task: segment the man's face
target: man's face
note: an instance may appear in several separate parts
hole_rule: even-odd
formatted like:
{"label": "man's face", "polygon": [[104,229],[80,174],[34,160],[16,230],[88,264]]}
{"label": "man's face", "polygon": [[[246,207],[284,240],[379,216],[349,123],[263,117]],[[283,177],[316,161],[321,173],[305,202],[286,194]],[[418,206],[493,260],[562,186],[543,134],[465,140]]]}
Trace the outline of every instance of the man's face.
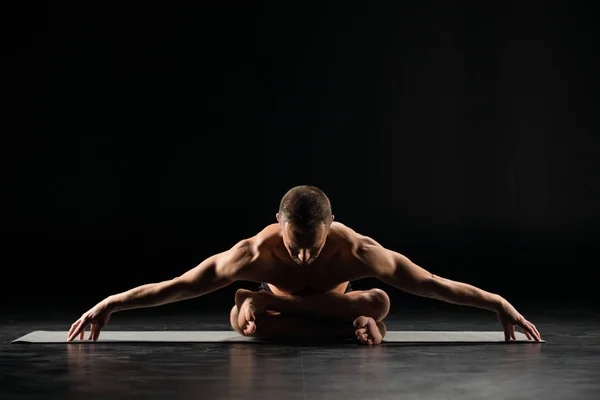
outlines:
{"label": "man's face", "polygon": [[282,223],[283,241],[285,246],[292,259],[297,263],[301,265],[308,265],[314,262],[323,248],[325,244],[329,227],[325,224],[320,225],[317,229],[303,230],[299,229],[286,221]]}

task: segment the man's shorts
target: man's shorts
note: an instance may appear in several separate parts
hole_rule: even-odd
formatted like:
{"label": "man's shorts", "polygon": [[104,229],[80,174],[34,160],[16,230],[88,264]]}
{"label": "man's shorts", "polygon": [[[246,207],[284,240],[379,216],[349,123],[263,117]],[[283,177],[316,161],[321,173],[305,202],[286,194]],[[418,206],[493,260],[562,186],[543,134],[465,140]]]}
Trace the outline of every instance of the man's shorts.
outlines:
{"label": "man's shorts", "polygon": [[[268,285],[269,284],[262,282],[264,283],[261,283],[258,289],[258,291],[262,291],[267,292],[272,294],[273,293]],[[353,289],[350,281],[348,284],[344,293],[347,293],[353,291]]]}

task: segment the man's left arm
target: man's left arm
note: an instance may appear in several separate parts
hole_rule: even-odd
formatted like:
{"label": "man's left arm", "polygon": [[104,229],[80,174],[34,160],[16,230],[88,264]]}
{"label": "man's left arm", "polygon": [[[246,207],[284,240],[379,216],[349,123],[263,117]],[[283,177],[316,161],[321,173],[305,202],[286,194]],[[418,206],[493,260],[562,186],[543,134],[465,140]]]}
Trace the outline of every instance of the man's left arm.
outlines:
{"label": "man's left arm", "polygon": [[403,255],[385,248],[373,241],[368,240],[360,246],[357,254],[363,262],[373,269],[377,278],[383,282],[409,293],[444,301],[450,303],[475,307],[495,312],[504,329],[505,338],[508,342],[511,338],[516,339],[514,333],[515,325],[519,325],[529,339],[541,340],[540,334],[535,326],[524,318],[509,302],[497,294],[491,293],[471,285],[443,278],[433,274],[419,266]]}

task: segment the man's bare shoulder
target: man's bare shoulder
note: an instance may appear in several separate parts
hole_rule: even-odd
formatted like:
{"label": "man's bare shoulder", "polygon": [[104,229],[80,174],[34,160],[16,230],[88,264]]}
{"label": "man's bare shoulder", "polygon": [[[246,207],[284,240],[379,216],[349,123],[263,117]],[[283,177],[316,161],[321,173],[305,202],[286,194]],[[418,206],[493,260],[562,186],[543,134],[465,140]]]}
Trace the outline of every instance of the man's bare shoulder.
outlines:
{"label": "man's bare shoulder", "polygon": [[255,235],[242,240],[236,245],[240,252],[251,254],[254,262],[258,262],[262,260],[271,253],[273,249],[277,247],[277,245],[281,243],[281,232],[278,224],[270,224],[265,227]]}
{"label": "man's bare shoulder", "polygon": [[350,227],[334,220],[331,226],[330,237],[339,247],[342,250],[346,250],[352,253],[365,246],[373,246],[378,244],[375,240],[368,236],[361,234]]}
{"label": "man's bare shoulder", "polygon": [[267,250],[271,249],[281,242],[282,238],[280,224],[274,223],[265,227],[253,237],[248,239],[252,242],[253,246],[255,246],[257,250]]}
{"label": "man's bare shoulder", "polygon": [[217,255],[219,261],[217,265],[223,272],[241,279],[246,279],[253,280],[254,277],[271,258],[272,254],[272,250],[281,240],[281,234],[277,224],[271,224],[264,228],[254,236],[240,240],[227,251]]}
{"label": "man's bare shoulder", "polygon": [[332,238],[336,243],[339,250],[339,254],[342,259],[345,266],[352,269],[360,275],[366,276],[377,276],[381,271],[379,270],[387,264],[387,259],[388,251],[384,248],[374,239],[366,235],[362,234],[347,226],[338,222],[339,223],[332,224],[331,229]]}

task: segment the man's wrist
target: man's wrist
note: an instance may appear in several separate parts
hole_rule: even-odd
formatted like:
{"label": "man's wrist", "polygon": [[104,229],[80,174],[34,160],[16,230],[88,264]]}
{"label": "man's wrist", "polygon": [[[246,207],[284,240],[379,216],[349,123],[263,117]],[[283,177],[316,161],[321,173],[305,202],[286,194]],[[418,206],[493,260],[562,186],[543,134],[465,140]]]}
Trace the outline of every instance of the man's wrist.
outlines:
{"label": "man's wrist", "polygon": [[118,311],[118,307],[119,303],[114,295],[111,295],[104,299],[103,302],[106,308],[110,312],[114,312]]}
{"label": "man's wrist", "polygon": [[493,306],[493,311],[498,312],[502,311],[506,302],[506,301],[502,296],[498,295],[494,295]]}

